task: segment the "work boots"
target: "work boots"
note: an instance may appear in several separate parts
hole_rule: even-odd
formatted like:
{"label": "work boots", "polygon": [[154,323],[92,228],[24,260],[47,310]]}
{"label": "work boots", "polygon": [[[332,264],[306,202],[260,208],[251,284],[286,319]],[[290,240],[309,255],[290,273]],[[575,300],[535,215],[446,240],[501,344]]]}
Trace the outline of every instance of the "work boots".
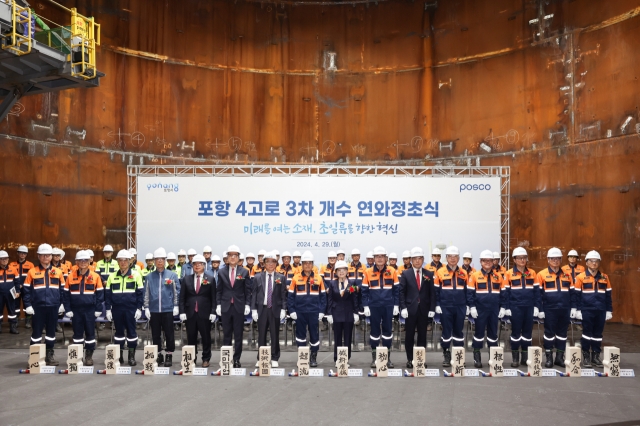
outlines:
{"label": "work boots", "polygon": [[45,361],[47,366],[58,366],[59,362],[54,359],[54,350],[52,349],[46,349],[46,354]]}
{"label": "work boots", "polygon": [[520,352],[522,353],[521,354],[520,363],[522,366],[526,366],[527,365],[528,355],[528,351],[524,350]]}
{"label": "work boots", "polygon": [[310,357],[309,367],[311,368],[315,368],[318,366],[317,359],[317,352],[311,352]]}
{"label": "work boots", "polygon": [[388,357],[387,366],[388,369],[392,369],[396,366],[391,362],[390,358],[390,354],[391,352],[389,349],[388,353]]}
{"label": "work boots", "polygon": [[160,351],[157,356],[157,362],[158,366],[162,366],[164,362],[164,356]]}
{"label": "work boots", "polygon": [[121,348],[120,352],[120,356],[119,360],[120,366],[124,366],[124,358],[123,354],[124,352],[124,348]]}
{"label": "work boots", "polygon": [[130,366],[134,366],[137,364],[135,358],[135,348],[128,348],[128,363]]}
{"label": "work boots", "polygon": [[450,367],[451,365],[451,353],[449,349],[450,348],[447,348],[443,349],[443,364],[442,362],[443,367]]}
{"label": "work boots", "polygon": [[370,365],[371,368],[376,368],[376,352],[375,350],[376,349],[372,350],[372,361]]}
{"label": "work boots", "polygon": [[591,355],[590,351],[586,350],[583,350],[582,353],[582,364],[583,368],[588,368],[592,367],[591,360]]}
{"label": "work boots", "polygon": [[94,351],[92,350],[87,350],[85,354],[85,358],[84,363],[85,366],[93,366],[94,364],[92,357]]}
{"label": "work boots", "polygon": [[474,363],[474,367],[477,368],[482,368],[481,355],[481,354],[480,350],[474,350],[473,353]]}
{"label": "work boots", "polygon": [[164,367],[171,367],[172,365],[172,354],[167,353],[166,356],[164,364]]}
{"label": "work boots", "polygon": [[553,355],[551,351],[552,350],[546,350],[545,353],[546,360],[544,365],[546,369],[547,368],[552,368],[553,366]]}
{"label": "work boots", "polygon": [[554,363],[556,366],[563,367],[564,369],[565,365],[564,351],[558,350],[556,350],[556,355]]}
{"label": "work boots", "polygon": [[13,334],[19,334],[18,328],[17,327],[17,323],[10,323],[10,333]]}
{"label": "work boots", "polygon": [[593,365],[593,366],[601,368],[603,367],[603,364],[600,358],[600,352],[593,352],[592,355],[591,361]]}
{"label": "work boots", "polygon": [[517,350],[513,350],[512,353],[512,360],[511,367],[513,368],[517,368],[519,365],[519,356],[520,352]]}
{"label": "work boots", "polygon": [[25,320],[25,328],[30,329],[32,328],[32,318],[31,316],[27,316]]}

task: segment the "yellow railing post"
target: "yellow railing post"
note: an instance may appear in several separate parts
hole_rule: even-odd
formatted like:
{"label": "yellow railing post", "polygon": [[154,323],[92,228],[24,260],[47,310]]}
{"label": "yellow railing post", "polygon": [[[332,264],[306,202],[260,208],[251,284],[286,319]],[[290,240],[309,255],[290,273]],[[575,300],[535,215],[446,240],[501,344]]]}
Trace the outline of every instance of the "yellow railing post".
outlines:
{"label": "yellow railing post", "polygon": [[[31,10],[27,7],[21,7],[14,1],[12,4],[12,22],[11,43],[2,47],[3,49],[11,51],[17,55],[23,55],[31,52],[32,42]],[[26,24],[27,32],[26,36],[18,33],[17,26]],[[22,45],[26,45],[26,50],[22,50]],[[26,16],[22,16],[22,12],[26,12]]]}
{"label": "yellow railing post", "polygon": [[[93,18],[87,18],[77,13],[76,8],[71,8],[71,54],[72,76],[79,76],[85,79],[90,79],[96,76],[96,64],[95,47],[99,42],[99,25],[98,28],[98,41],[96,44],[95,29],[96,25]],[[74,48],[80,53],[80,60],[76,61],[74,58]]]}

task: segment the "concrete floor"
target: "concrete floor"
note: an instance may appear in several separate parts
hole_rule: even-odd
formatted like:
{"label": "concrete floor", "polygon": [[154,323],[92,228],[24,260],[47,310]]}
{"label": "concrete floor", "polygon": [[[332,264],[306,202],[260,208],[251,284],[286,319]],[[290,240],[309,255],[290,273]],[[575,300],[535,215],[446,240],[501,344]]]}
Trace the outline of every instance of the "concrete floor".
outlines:
{"label": "concrete floor", "polygon": [[[363,378],[215,377],[150,376],[60,375],[20,375],[17,370],[25,368],[29,334],[21,327],[19,336],[8,335],[5,323],[0,339],[0,381],[3,394],[0,400],[0,425],[29,424],[45,425],[74,424],[177,424],[187,422],[194,424],[281,424],[285,423],[389,425],[394,422],[445,425],[465,424],[556,425],[640,424],[640,379],[636,378],[465,378]],[[625,342],[636,341],[629,348],[636,352],[639,327],[608,324],[605,333],[606,344],[617,344],[623,350],[621,368],[633,368],[640,375],[640,354],[627,351]],[[363,351],[353,353],[350,366],[369,372],[370,352],[361,344]],[[327,374],[333,363],[333,355],[325,337],[318,361]],[[247,339],[241,362],[250,371],[255,362],[256,353]],[[283,351],[279,364],[289,372],[295,365],[295,352],[289,347]],[[430,349],[427,354],[428,368],[439,368],[442,360],[440,352]],[[404,368],[405,352],[396,348],[391,354],[397,368]],[[96,369],[104,367],[104,351],[100,349],[95,352]],[[219,351],[215,350],[211,362],[215,370],[219,361]],[[66,350],[57,349],[57,359],[65,362]],[[107,344],[111,333],[104,333],[100,346]],[[472,366],[472,355],[467,352],[467,366]],[[59,332],[58,348],[64,346]],[[180,369],[176,360],[173,369]],[[136,358],[141,364],[141,352]]]}

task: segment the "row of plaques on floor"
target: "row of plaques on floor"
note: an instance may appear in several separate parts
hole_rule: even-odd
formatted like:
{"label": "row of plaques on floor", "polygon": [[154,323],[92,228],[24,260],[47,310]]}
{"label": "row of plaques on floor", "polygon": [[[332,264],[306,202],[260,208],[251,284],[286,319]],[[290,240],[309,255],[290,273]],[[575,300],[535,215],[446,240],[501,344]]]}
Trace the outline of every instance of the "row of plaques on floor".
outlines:
{"label": "row of plaques on floor", "polygon": [[[542,368],[542,356],[545,352],[539,347],[529,347],[525,370],[503,368],[504,356],[502,347],[490,347],[488,371],[465,368],[465,348],[454,346],[451,350],[451,370],[442,370],[444,377],[630,377],[634,377],[634,369],[620,369],[620,350],[616,347],[608,346],[604,348],[603,372],[581,368],[582,353],[579,347],[568,347],[565,354],[565,371]],[[424,347],[414,347],[413,371],[388,368],[389,355],[387,347],[377,347],[376,351],[375,370],[371,370],[366,376],[373,377],[440,377],[440,369],[428,369],[425,364],[426,352]],[[46,348],[44,344],[30,346],[29,369],[19,372],[30,374],[53,374],[57,371],[55,366],[46,366],[45,358]],[[83,366],[83,345],[68,345],[67,370],[57,370],[61,374],[93,374],[94,366]],[[265,346],[259,348],[257,368],[248,374],[259,377],[285,377],[285,369],[271,367],[271,347]],[[195,367],[196,351],[195,346],[183,346],[180,360],[180,370],[173,371],[173,375],[182,375],[205,376],[209,375],[207,368],[199,368]],[[289,377],[325,377],[324,369],[310,367],[310,347],[298,347],[297,369],[289,373]],[[120,366],[120,345],[107,345],[105,352],[105,369],[95,371],[99,374],[132,374],[132,367]],[[159,367],[157,363],[158,349],[156,345],[149,345],[144,348],[143,369],[134,372],[140,375],[170,375],[170,367]],[[210,374],[214,376],[247,376],[246,368],[233,368],[233,346],[222,346],[219,369]],[[328,377],[363,377],[363,370],[348,368],[348,347],[339,347],[337,351],[336,371],[329,370]]]}

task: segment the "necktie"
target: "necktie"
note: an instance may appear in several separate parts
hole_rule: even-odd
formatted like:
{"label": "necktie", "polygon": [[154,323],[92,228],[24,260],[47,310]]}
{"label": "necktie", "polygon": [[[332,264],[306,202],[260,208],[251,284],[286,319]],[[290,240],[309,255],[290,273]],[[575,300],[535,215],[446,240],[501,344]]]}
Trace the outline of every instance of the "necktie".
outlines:
{"label": "necktie", "polygon": [[[230,283],[232,288],[234,287],[235,277],[235,268],[232,267],[231,270],[230,279]],[[231,299],[231,304],[235,303],[234,302],[233,296]]]}
{"label": "necktie", "polygon": [[[200,287],[200,275],[198,275],[197,278],[195,291],[197,292],[195,293],[199,293]],[[198,303],[196,300],[195,311],[196,312],[198,312]]]}
{"label": "necktie", "polygon": [[272,307],[272,295],[273,291],[272,282],[272,274],[268,274],[268,282],[267,301],[267,307],[270,308]]}
{"label": "necktie", "polygon": [[418,271],[416,271],[416,280],[418,288],[419,292],[421,287],[420,272]]}
{"label": "necktie", "polygon": [[341,291],[344,291],[344,281],[341,281]]}

